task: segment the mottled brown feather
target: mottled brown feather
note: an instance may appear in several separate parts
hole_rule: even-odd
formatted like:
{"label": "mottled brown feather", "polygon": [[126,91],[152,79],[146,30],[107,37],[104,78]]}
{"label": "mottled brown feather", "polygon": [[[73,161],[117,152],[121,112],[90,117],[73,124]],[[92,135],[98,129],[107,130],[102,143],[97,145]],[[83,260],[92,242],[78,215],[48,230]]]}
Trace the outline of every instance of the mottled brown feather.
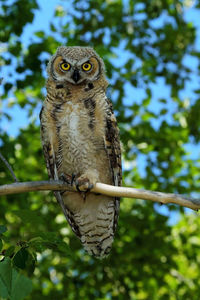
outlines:
{"label": "mottled brown feather", "polygon": [[[109,158],[110,164],[113,180],[113,185],[117,186],[121,186],[122,182],[122,178],[121,157],[121,151],[119,135],[119,130],[117,125],[117,121],[114,114],[113,110],[112,103],[107,97],[106,100],[109,106],[109,109],[107,110],[106,121],[106,132],[105,147]],[[115,200],[115,213],[114,232],[115,232],[117,225],[118,218],[119,214],[120,198],[116,197]]]}

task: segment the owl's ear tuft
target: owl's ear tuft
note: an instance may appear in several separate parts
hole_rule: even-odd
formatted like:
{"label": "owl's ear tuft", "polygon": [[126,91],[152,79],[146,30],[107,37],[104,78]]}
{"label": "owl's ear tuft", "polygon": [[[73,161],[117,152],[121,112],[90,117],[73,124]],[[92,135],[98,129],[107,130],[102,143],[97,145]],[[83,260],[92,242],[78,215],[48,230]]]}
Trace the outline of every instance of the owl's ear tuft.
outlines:
{"label": "owl's ear tuft", "polygon": [[53,75],[52,74],[52,68],[54,61],[57,57],[58,56],[60,56],[62,52],[63,48],[66,48],[63,46],[59,46],[56,51],[56,53],[52,56],[50,58],[49,62],[48,62],[46,70],[49,76]]}

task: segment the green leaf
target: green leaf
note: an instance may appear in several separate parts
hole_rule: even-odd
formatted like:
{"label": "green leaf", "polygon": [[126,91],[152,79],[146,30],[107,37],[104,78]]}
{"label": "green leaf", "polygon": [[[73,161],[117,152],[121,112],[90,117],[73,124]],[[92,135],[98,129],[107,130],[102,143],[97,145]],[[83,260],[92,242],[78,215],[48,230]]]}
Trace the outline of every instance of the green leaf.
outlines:
{"label": "green leaf", "polygon": [[37,258],[36,253],[30,253],[29,251],[28,256],[28,258],[26,262],[26,271],[27,271],[29,276],[32,275],[35,269],[36,261],[37,263]]}
{"label": "green leaf", "polygon": [[32,289],[32,284],[31,280],[23,275],[18,273],[14,268],[12,271],[12,281],[11,298],[9,299],[14,300],[21,300],[31,293]]}
{"label": "green leaf", "polygon": [[28,252],[25,248],[21,248],[15,255],[13,259],[13,261],[15,265],[16,266],[21,269],[25,269],[27,260],[28,258]]}
{"label": "green leaf", "polygon": [[15,250],[15,246],[11,246],[7,248],[5,252],[5,256],[8,257],[12,256],[12,254],[13,254]]}
{"label": "green leaf", "polygon": [[11,265],[11,261],[9,258],[5,258],[1,263],[0,261],[0,296],[4,298],[8,298],[11,300],[21,300],[31,293],[32,288],[32,284],[31,280],[16,271]]}
{"label": "green leaf", "polygon": [[150,104],[151,100],[151,98],[147,97],[149,98],[145,98],[142,103],[144,107],[145,106],[148,106]]}
{"label": "green leaf", "polygon": [[0,236],[3,241],[8,243],[9,241],[10,243],[10,237],[8,237],[2,234],[0,234]]}
{"label": "green leaf", "polygon": [[65,12],[63,7],[60,5],[56,7],[55,14],[53,14],[57,17],[64,17],[65,16]]}
{"label": "green leaf", "polygon": [[38,31],[34,33],[35,35],[36,36],[40,38],[44,38],[45,34],[43,31]]}
{"label": "green leaf", "polygon": [[0,225],[0,234],[2,234],[7,231],[7,227],[3,225]]}
{"label": "green leaf", "polygon": [[161,115],[165,115],[168,111],[168,110],[164,108],[165,109],[161,109],[160,114]]}
{"label": "green leaf", "polygon": [[48,232],[44,233],[40,232],[40,236],[34,238],[29,241],[29,246],[33,248],[36,251],[43,251],[48,248],[58,252],[67,253],[69,252],[69,246],[62,240],[63,239],[56,234],[58,233],[52,232]]}
{"label": "green leaf", "polygon": [[31,248],[35,250],[33,251],[36,251],[41,252],[45,250],[44,244],[43,243],[43,239],[40,237],[34,237],[36,238],[32,238],[29,242],[30,243],[28,243]]}
{"label": "green leaf", "polygon": [[12,271],[11,268],[11,262],[9,258],[5,258],[1,263],[0,261],[0,296],[4,298],[8,298],[6,297],[10,296],[11,290]]}

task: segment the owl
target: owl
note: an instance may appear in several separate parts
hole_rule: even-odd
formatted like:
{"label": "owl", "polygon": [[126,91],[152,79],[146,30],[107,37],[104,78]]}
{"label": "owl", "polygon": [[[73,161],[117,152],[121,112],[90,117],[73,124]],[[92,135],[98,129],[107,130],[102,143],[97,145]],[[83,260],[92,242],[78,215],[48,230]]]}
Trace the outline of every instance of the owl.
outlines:
{"label": "owl", "polygon": [[62,209],[65,216],[73,231],[80,240],[83,246],[88,253],[98,258],[103,258],[109,254],[116,230],[119,211],[119,198],[111,197],[90,192],[91,188],[98,182],[117,186],[121,186],[121,155],[119,137],[119,131],[110,100],[106,96],[106,89],[108,84],[105,77],[105,69],[103,61],[91,47],[72,47],[60,46],[47,65],[48,78],[46,83],[47,95],[40,113],[42,145],[49,177],[54,180],[63,180],[77,188],[76,192],[63,191],[54,193],[56,198]]}

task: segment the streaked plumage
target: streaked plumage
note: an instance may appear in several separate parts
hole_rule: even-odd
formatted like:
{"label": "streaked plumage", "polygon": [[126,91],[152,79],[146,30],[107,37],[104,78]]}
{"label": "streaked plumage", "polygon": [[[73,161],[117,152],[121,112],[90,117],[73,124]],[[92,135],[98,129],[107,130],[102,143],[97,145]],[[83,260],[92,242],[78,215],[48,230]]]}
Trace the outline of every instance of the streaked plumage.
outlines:
{"label": "streaked plumage", "polygon": [[[107,84],[104,73],[104,63],[92,48],[84,47],[65,47],[63,46],[58,48],[57,52],[51,59],[47,68],[49,77],[46,84],[47,91],[47,95],[40,114],[42,143],[49,176],[52,179],[60,179],[73,180],[75,175],[75,180],[80,190],[83,191],[92,184],[99,182],[121,186],[121,157],[120,146],[117,123],[112,109],[112,105],[105,95]],[[65,215],[72,229],[79,238],[84,247],[88,253],[101,258],[105,256],[110,252],[111,246],[116,228],[119,211],[119,199],[91,193],[67,192],[55,192],[55,195],[62,208]]]}

